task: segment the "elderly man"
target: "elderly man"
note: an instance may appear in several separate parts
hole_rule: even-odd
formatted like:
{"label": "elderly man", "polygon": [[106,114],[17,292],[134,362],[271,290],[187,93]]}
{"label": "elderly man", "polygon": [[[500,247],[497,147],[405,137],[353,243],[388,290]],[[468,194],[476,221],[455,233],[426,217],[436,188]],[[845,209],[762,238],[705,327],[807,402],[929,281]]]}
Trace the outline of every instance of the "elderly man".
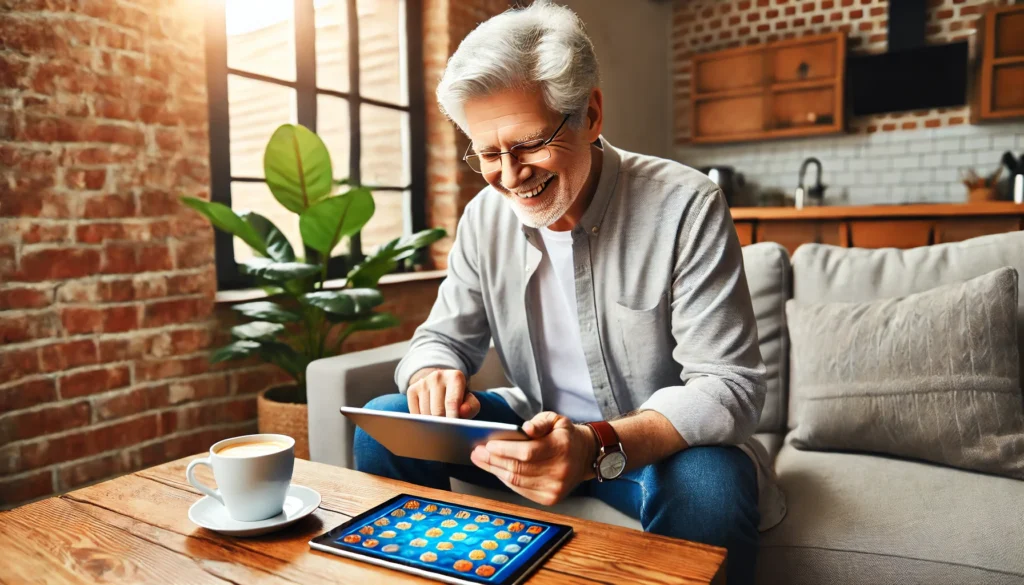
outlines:
{"label": "elderly man", "polygon": [[[503,486],[547,506],[575,493],[593,496],[638,519],[646,531],[728,547],[729,582],[752,582],[759,529],[777,523],[784,509],[762,450],[751,439],[765,399],[764,369],[739,244],[721,191],[702,174],[675,162],[618,150],[602,137],[602,101],[597,60],[581,22],[569,9],[543,1],[491,18],[467,36],[449,62],[436,94],[443,110],[472,140],[464,160],[489,183],[466,207],[449,259],[448,273],[428,320],[418,329],[395,377],[402,394],[375,398],[366,408],[522,424],[531,441],[493,441],[472,452],[473,467],[395,457],[367,434],[357,430],[354,453],[358,470],[449,490],[449,476],[484,485]],[[493,339],[511,387],[477,393],[467,392],[466,377],[478,371]]]}

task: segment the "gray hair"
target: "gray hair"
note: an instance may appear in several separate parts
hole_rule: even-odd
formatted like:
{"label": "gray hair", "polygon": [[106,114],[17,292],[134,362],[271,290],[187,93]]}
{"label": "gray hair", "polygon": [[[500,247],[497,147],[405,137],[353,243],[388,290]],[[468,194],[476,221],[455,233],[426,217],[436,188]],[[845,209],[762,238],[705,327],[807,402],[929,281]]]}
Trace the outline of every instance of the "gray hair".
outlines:
{"label": "gray hair", "polygon": [[467,100],[506,90],[539,87],[546,105],[557,114],[570,115],[569,125],[577,129],[583,127],[591,90],[599,85],[600,80],[598,63],[590,40],[579,17],[570,9],[547,0],[537,0],[525,9],[511,9],[484,22],[466,36],[450,59],[437,89],[437,98],[442,112],[468,134],[464,105]]}

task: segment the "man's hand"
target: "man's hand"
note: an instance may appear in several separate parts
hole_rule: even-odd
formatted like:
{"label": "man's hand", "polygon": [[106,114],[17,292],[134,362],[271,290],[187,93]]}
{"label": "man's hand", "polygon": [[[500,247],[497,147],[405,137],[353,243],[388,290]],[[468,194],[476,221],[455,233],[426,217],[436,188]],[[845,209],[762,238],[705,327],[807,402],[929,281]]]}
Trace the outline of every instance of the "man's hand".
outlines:
{"label": "man's hand", "polygon": [[467,391],[467,382],[464,373],[459,370],[446,370],[435,368],[429,368],[416,372],[411,379],[407,394],[408,406],[410,414],[423,414],[453,418],[474,418],[480,410],[480,402],[472,393]]}
{"label": "man's hand", "polygon": [[526,441],[506,441],[496,440],[475,448],[471,455],[471,459],[475,465],[493,474],[514,491],[533,501],[546,505],[552,505],[560,501],[572,492],[579,483],[594,476],[591,466],[597,454],[597,441],[588,427],[575,425],[567,418],[552,412],[543,412],[523,424],[523,429],[532,440]]}

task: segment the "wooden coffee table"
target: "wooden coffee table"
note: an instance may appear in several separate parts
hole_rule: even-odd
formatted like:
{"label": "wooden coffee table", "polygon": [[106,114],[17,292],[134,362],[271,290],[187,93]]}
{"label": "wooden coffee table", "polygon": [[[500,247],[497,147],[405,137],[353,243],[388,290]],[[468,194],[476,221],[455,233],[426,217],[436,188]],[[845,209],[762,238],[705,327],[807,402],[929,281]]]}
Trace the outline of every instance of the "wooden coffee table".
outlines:
{"label": "wooden coffee table", "polygon": [[[189,457],[0,513],[0,583],[114,583],[233,584],[266,583],[287,585],[317,583],[438,583],[433,581],[312,550],[307,544],[310,539],[401,492],[572,525],[576,534],[532,575],[530,584],[607,583],[724,583],[724,549],[660,536],[480,498],[431,489],[327,465],[296,460],[294,482],[320,491],[323,503],[313,515],[280,532],[249,539],[227,537],[195,526],[187,517],[188,508],[201,496],[184,478]],[[213,479],[204,467],[199,474],[207,483]]]}

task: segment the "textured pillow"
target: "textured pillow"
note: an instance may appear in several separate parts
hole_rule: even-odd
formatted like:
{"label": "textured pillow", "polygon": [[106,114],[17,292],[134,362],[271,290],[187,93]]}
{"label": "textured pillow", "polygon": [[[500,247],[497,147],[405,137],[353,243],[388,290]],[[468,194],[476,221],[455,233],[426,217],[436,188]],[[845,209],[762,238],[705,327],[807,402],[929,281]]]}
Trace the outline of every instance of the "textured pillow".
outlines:
{"label": "textured pillow", "polygon": [[1024,406],[1021,394],[1016,317],[1018,272],[1008,266],[972,279],[900,298],[861,303],[828,303],[800,304],[791,300],[786,307],[791,347],[791,443],[797,448],[865,451],[925,460],[961,468],[1024,479]]}

